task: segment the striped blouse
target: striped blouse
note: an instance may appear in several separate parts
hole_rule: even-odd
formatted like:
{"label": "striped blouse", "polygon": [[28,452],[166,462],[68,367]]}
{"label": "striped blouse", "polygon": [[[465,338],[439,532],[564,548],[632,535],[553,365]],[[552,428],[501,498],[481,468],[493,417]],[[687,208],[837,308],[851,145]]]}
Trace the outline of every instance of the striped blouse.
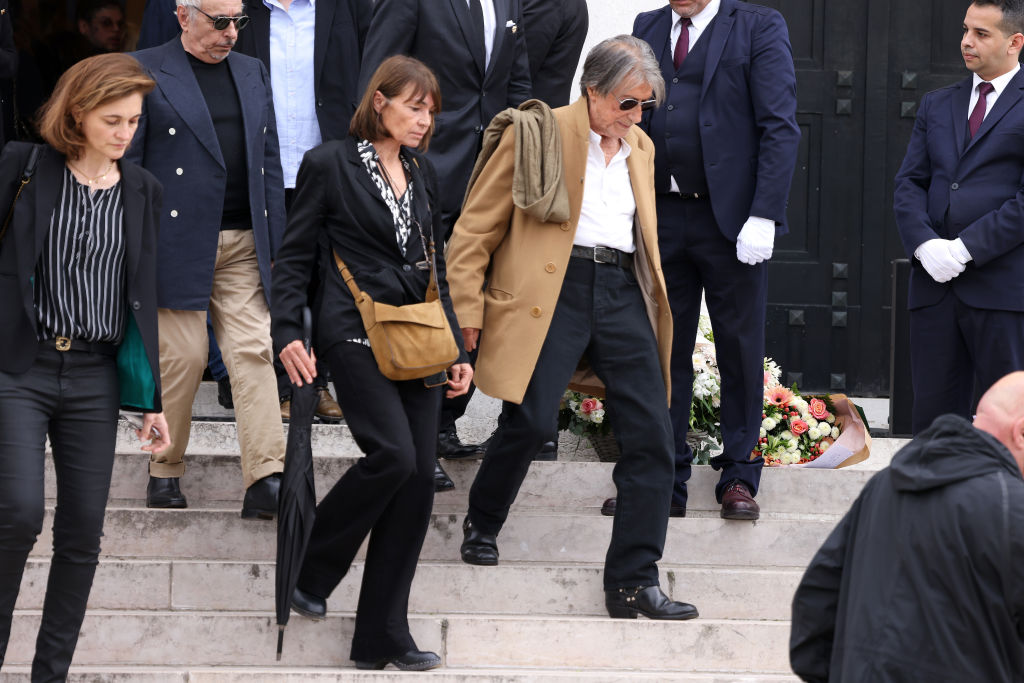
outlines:
{"label": "striped blouse", "polygon": [[93,190],[77,181],[70,170],[65,166],[59,200],[52,214],[48,234],[35,271],[34,292],[39,325],[37,335],[40,340],[61,336],[79,340],[119,343],[124,333],[126,310],[125,279],[125,242],[123,228],[121,182],[110,188]]}

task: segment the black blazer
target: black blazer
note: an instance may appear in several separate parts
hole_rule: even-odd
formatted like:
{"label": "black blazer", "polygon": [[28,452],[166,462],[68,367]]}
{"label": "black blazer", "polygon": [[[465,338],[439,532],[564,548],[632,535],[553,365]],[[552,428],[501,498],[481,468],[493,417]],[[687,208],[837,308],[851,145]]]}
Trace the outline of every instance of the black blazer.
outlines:
{"label": "black blazer", "polygon": [[437,116],[428,156],[445,182],[441,199],[441,208],[447,224],[460,210],[470,175],[481,144],[482,133],[495,115],[509,107],[515,107],[531,97],[531,84],[521,4],[521,0],[494,0],[496,27],[491,57],[486,67],[465,37],[470,33],[470,15],[466,0],[377,0],[364,52],[360,80],[362,90],[383,60],[395,54],[406,54],[424,62],[436,73],[442,96],[441,111]]}
{"label": "black blazer", "polygon": [[[30,369],[38,353],[37,326],[32,282],[61,186],[65,157],[46,144],[41,155],[35,175],[21,194],[8,230],[0,247],[0,360],[0,371],[19,374]],[[126,340],[141,338],[155,392],[149,405],[126,404],[123,390],[121,404],[156,412],[161,411],[156,292],[157,238],[162,191],[158,182],[149,172],[122,159],[120,166],[122,182],[123,221],[126,243],[126,297],[130,312],[126,328]],[[31,148],[29,143],[12,142],[5,146],[0,157],[0,211],[6,216]]]}
{"label": "black blazer", "polygon": [[[317,117],[323,142],[347,137],[349,124],[362,94],[358,87],[361,58],[372,12],[372,0],[317,0],[315,5],[314,52],[314,87]],[[262,1],[247,3],[246,13],[251,19],[250,25],[240,33],[234,51],[260,59],[270,72],[270,11]]]}
{"label": "black blazer", "polygon": [[[347,137],[343,140],[327,142],[307,152],[299,169],[287,229],[273,269],[271,306],[273,339],[278,350],[302,336],[301,310],[307,300],[307,285],[315,258],[320,258],[321,283],[314,309],[318,338],[313,343],[321,355],[334,344],[367,336],[353,297],[335,265],[331,249],[336,250],[351,271],[358,287],[379,302],[395,305],[423,302],[430,274],[414,265],[425,258],[422,243],[416,230],[409,236],[405,257],[398,247],[392,215],[358,155],[355,138]],[[403,153],[412,159],[413,211],[428,241],[432,234],[437,249],[436,259],[439,293],[460,351],[460,363],[469,360],[463,348],[461,333],[450,301],[442,246],[444,227],[437,207],[438,183],[431,163],[419,153],[403,147]]]}
{"label": "black blazer", "polygon": [[531,76],[533,97],[541,100],[553,108],[568,105],[572,91],[573,81],[588,30],[589,18],[586,0],[522,0],[524,21],[528,37],[527,46]]}

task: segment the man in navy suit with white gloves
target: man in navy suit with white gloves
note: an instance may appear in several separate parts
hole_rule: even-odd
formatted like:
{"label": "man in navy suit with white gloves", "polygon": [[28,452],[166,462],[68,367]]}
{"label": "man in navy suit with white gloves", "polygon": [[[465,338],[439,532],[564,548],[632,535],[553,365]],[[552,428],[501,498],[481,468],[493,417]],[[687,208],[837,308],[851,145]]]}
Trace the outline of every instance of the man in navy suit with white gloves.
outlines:
{"label": "man in navy suit with white gloves", "polygon": [[960,50],[971,76],[958,83],[927,94],[922,100],[906,155],[895,182],[894,209],[900,236],[912,265],[908,302],[912,348],[911,365],[914,393],[912,428],[916,435],[942,413],[954,413],[970,419],[975,397],[982,395],[999,377],[1024,368],[1024,109],[1024,79],[1018,62],[1024,39],[1024,0],[977,1],[967,8]]}
{"label": "man in navy suit with white gloves", "polygon": [[775,237],[786,232],[785,211],[800,138],[796,120],[796,78],[786,23],[777,11],[735,0],[670,0],[668,6],[636,16],[632,34],[649,42],[660,62],[667,89],[667,104],[645,115],[642,125],[655,143],[655,183],[662,264],[675,326],[672,360],[672,416],[676,453],[676,479],[671,515],[684,516],[693,452],[686,444],[693,376],[691,356],[698,323],[702,288],[712,321],[722,382],[723,453],[711,462],[722,473],[716,491],[723,519],[754,520],[760,515],[755,497],[763,460],[750,458],[762,422],[764,334],[767,297],[767,261],[772,255]]}

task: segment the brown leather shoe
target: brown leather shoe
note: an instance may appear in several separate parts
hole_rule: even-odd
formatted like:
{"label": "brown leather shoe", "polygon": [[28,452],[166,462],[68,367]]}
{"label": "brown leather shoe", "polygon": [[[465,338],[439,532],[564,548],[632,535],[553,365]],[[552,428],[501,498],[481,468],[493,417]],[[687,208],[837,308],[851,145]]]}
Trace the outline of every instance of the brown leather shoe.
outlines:
{"label": "brown leather shoe", "polygon": [[319,397],[319,401],[314,414],[323,421],[333,423],[341,421],[343,417],[342,409],[326,387],[322,387],[318,389]]}
{"label": "brown leather shoe", "polygon": [[728,484],[723,494],[721,511],[720,516],[725,519],[753,521],[759,519],[759,506],[754,499],[746,485],[735,479]]}
{"label": "brown leather shoe", "polygon": [[283,400],[280,404],[281,419],[284,423],[288,423],[290,420],[290,400]]}
{"label": "brown leather shoe", "polygon": [[[613,497],[605,500],[601,508],[601,514],[605,516],[614,516],[617,505],[617,498]],[[672,503],[670,507],[669,517],[686,517],[686,507]]]}

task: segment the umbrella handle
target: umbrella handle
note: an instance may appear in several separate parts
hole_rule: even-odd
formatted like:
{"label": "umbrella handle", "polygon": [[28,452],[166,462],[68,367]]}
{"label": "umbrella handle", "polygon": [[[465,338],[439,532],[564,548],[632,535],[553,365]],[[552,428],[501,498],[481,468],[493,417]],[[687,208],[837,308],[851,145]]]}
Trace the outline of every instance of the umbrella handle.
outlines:
{"label": "umbrella handle", "polygon": [[310,351],[312,334],[312,316],[310,308],[308,306],[304,306],[302,310],[303,330],[303,342],[307,355]]}

